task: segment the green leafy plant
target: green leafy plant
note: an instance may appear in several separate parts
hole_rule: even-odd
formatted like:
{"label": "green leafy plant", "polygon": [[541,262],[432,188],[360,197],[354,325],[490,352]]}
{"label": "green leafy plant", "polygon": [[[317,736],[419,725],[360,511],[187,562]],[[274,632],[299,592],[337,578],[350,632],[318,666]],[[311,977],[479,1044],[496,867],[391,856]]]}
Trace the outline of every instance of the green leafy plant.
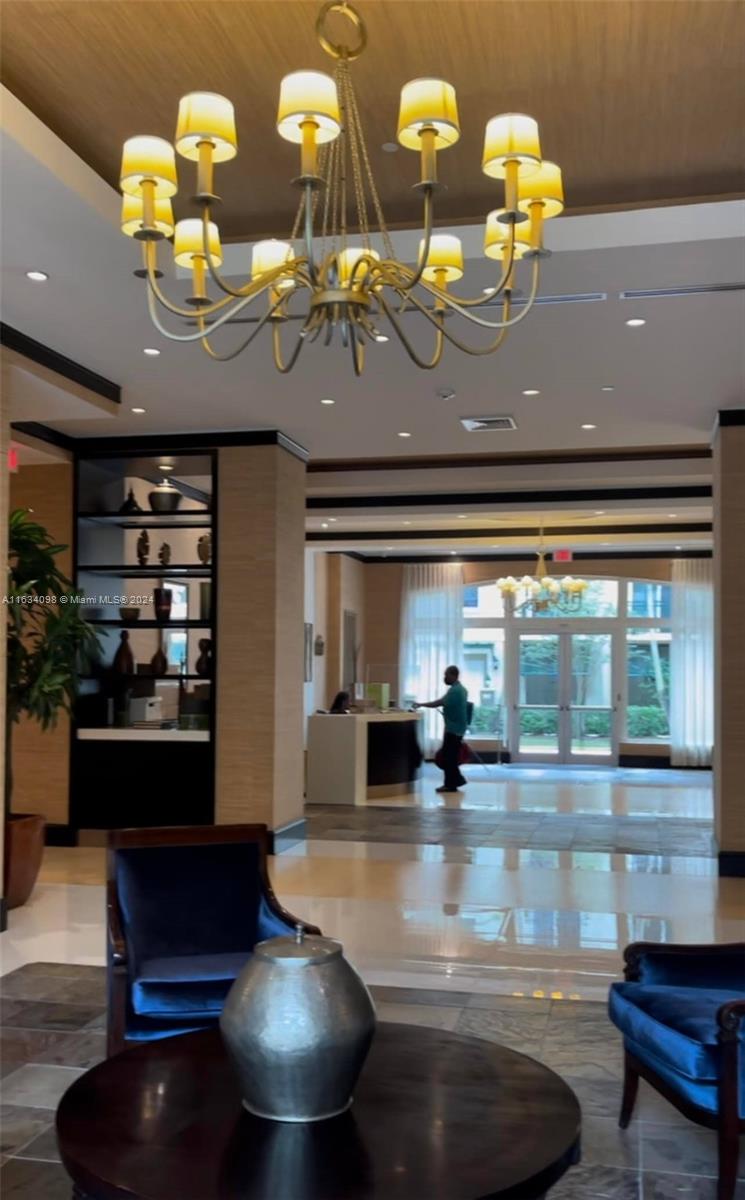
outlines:
{"label": "green leafy plant", "polygon": [[10,814],[12,786],[12,729],[24,714],[37,722],[45,730],[54,726],[61,711],[70,713],[79,688],[80,672],[99,657],[99,644],[95,632],[80,614],[79,594],[59,568],[56,557],[67,548],[53,542],[45,528],[31,519],[28,510],[18,508],[10,516],[9,537],[8,583],[6,595],[7,629],[6,783],[5,793],[6,819]]}

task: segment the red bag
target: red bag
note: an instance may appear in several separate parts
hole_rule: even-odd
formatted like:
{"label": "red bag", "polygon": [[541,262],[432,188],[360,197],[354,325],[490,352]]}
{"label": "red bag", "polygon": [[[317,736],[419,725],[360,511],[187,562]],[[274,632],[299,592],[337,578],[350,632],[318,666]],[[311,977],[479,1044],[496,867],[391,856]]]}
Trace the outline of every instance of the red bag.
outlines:
{"label": "red bag", "polygon": [[[462,765],[467,764],[473,761],[473,756],[471,751],[466,742],[462,740],[459,751],[458,765]],[[434,763],[440,770],[444,770],[444,760],[442,746],[436,752],[434,759]]]}

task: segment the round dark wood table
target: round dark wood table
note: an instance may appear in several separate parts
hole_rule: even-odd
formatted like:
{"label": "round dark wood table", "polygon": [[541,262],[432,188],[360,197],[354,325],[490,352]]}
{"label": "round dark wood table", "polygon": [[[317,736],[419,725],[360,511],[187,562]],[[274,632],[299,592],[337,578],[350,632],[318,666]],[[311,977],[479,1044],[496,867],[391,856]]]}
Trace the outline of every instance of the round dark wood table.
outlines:
{"label": "round dark wood table", "polygon": [[86,1200],[498,1200],[537,1200],[579,1159],[580,1106],[573,1092],[556,1074],[530,1058],[486,1041],[429,1028],[381,1023],[347,1114],[312,1124],[277,1123],[253,1116],[242,1108],[240,1093],[218,1031],[195,1033],[146,1043],[115,1056],[81,1076],[64,1095],[57,1112],[57,1134],[62,1161],[75,1186],[75,1195]]}

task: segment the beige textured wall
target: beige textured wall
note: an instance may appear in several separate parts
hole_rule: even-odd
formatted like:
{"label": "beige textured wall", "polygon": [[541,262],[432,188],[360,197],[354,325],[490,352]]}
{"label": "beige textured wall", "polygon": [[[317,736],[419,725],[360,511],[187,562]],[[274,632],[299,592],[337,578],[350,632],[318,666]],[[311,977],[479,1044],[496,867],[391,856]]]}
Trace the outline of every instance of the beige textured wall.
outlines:
{"label": "beige textured wall", "polygon": [[217,563],[216,823],[261,821],[276,829],[303,815],[303,637],[305,481],[305,464],[278,446],[224,448],[219,451]]}
{"label": "beige textured wall", "polygon": [[745,852],[745,804],[743,800],[743,781],[745,777],[745,609],[743,605],[743,589],[745,585],[745,426],[727,426],[718,430],[714,442],[714,590],[715,612],[715,745],[714,763],[715,781],[715,830],[720,851]]}
{"label": "beige textured wall", "polygon": [[324,707],[330,704],[337,692],[348,687],[351,681],[343,678],[344,656],[343,633],[345,611],[355,612],[357,616],[357,633],[360,650],[358,665],[359,681],[364,681],[366,660],[365,639],[365,608],[366,604],[365,585],[365,564],[342,554],[328,554],[326,558],[326,606],[327,642],[325,687],[326,691]]}
{"label": "beige textured wall", "polygon": [[[69,718],[62,713],[55,727],[43,733],[36,722],[22,719],[13,731],[13,811],[41,813],[51,823],[67,823],[69,818]],[[36,465],[24,466],[10,478],[10,508],[32,508],[34,518],[47,529],[55,541],[69,547],[58,558],[61,570],[69,577],[72,571],[73,503],[73,467],[69,462],[56,465]],[[3,457],[3,471],[7,460]]]}

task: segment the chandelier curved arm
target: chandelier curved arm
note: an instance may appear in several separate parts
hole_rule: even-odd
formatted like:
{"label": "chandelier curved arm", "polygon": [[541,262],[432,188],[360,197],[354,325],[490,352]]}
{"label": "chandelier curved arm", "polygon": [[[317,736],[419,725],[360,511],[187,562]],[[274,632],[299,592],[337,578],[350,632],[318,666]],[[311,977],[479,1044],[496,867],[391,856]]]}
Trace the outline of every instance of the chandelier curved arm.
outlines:
{"label": "chandelier curved arm", "polygon": [[[507,245],[507,253],[501,275],[496,285],[491,289],[491,298],[503,292],[511,274],[515,261],[515,224],[511,222],[509,239]],[[451,292],[447,292],[448,301],[454,300],[463,308],[483,306],[485,302],[484,294],[472,298],[455,296]],[[405,310],[409,291],[419,279],[402,285],[398,284],[394,285],[402,292],[404,299],[402,304],[398,310],[402,314]],[[396,268],[400,273],[407,272],[411,269],[393,260],[380,265]],[[418,274],[421,276],[421,268]]]}
{"label": "chandelier curved arm", "polygon": [[[281,265],[270,272],[266,272],[257,280],[250,279],[243,285],[238,288],[232,287],[221,274],[217,263],[212,253],[209,242],[210,205],[205,205],[203,209],[202,223],[203,250],[211,277],[217,286],[231,298],[244,298],[256,285],[268,286],[281,276],[286,274],[286,268]],[[310,286],[310,281],[303,271],[295,268],[302,268],[305,262],[304,258],[292,260],[293,275],[295,275]]]}
{"label": "chandelier curved arm", "polygon": [[[172,341],[187,343],[198,341],[203,335],[198,331],[192,334],[178,334],[170,332],[161,322],[156,305],[156,296],[152,290],[148,288],[148,305],[149,313],[154,325],[163,336]],[[211,325],[211,331],[213,331],[232,319],[235,315],[246,307],[254,300],[256,296],[249,296],[235,303],[232,307],[223,312]],[[193,321],[197,316],[197,310],[191,309],[182,314]],[[199,312],[199,316],[204,317],[209,316],[211,311],[207,308],[202,308]],[[221,302],[221,306],[228,302]]]}
{"label": "chandelier curved arm", "polygon": [[353,325],[351,329],[350,345],[353,367],[355,375],[359,377],[363,373],[365,357],[365,348],[364,339],[358,333],[356,328]]}
{"label": "chandelier curved arm", "polygon": [[248,336],[235,350],[225,354],[221,354],[212,349],[207,336],[212,332],[212,328],[205,329],[205,319],[200,313],[197,318],[197,323],[203,335],[201,339],[202,347],[213,360],[223,362],[231,361],[250,345],[266,324],[272,317],[283,301],[281,295],[257,323],[256,327]]}
{"label": "chandelier curved arm", "polygon": [[461,308],[459,302],[446,291],[427,281],[423,281],[422,286],[436,298],[445,301],[452,310],[465,317],[472,323],[488,329],[499,330],[513,327],[525,319],[532,308],[536,298],[540,279],[540,257],[536,256],[533,261],[531,288],[526,302],[518,316],[506,321],[491,322],[477,316]]}
{"label": "chandelier curved arm", "polygon": [[[452,344],[462,351],[472,356],[485,356],[494,352],[502,345],[510,326],[504,323],[495,339],[484,347],[476,348],[471,347],[466,344],[454,334],[446,329],[442,321],[415,297],[411,297],[412,302],[419,311],[433,324],[439,329],[442,335]],[[506,292],[504,302],[506,311],[509,315],[511,300],[510,294]]]}
{"label": "chandelier curved arm", "polygon": [[432,235],[433,221],[433,196],[431,187],[426,187],[424,194],[424,209],[423,220],[424,242],[420,256],[420,261],[417,269],[410,280],[404,285],[404,290],[407,291],[416,286],[421,280],[428,261]]}
{"label": "chandelier curved arm", "polygon": [[399,324],[397,315],[387,301],[385,296],[381,294],[379,300],[381,307],[390,321],[393,328],[410,357],[416,365],[423,369],[428,370],[437,366],[442,356],[444,344],[443,339],[443,330],[441,322],[434,319],[430,313],[424,310],[437,329],[437,335],[433,357],[428,361],[421,358],[412,345],[409,339]]}
{"label": "chandelier curved arm", "polygon": [[281,373],[286,374],[292,369],[304,345],[306,328],[305,325],[299,334],[294,348],[287,363],[283,363],[281,351],[281,344],[279,322],[274,322],[272,328],[272,344],[274,361],[276,369]]}
{"label": "chandelier curved arm", "polygon": [[[148,288],[148,297],[154,296],[166,310],[174,315],[189,318],[194,318],[194,308],[184,308],[170,301],[159,286],[157,279],[157,242],[146,242],[144,253],[144,263],[147,274]],[[233,298],[229,296],[203,307],[203,315],[208,316],[225,308]]]}

